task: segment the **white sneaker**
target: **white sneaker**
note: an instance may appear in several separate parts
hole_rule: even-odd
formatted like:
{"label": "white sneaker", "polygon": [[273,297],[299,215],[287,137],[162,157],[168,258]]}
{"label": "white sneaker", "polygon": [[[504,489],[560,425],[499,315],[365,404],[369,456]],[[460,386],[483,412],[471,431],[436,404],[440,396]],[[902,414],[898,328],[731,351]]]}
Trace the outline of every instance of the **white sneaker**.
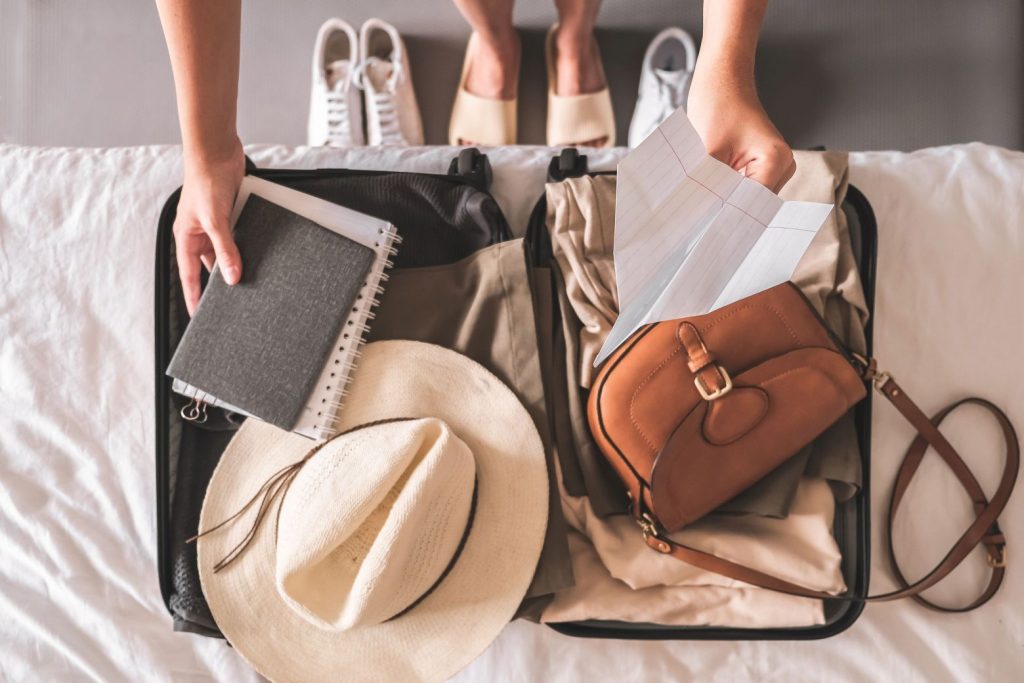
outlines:
{"label": "white sneaker", "polygon": [[671,27],[663,30],[653,39],[645,53],[638,92],[638,98],[628,134],[629,147],[635,147],[675,110],[685,105],[696,61],[696,48],[692,38],[683,28]]}
{"label": "white sneaker", "polygon": [[317,35],[313,55],[311,96],[307,143],[311,146],[335,146],[344,147],[365,145],[361,97],[360,91],[353,85],[357,62],[358,40],[354,28],[342,19],[333,18],[327,20],[321,27]]}
{"label": "white sneaker", "polygon": [[364,91],[366,114],[367,140],[369,145],[423,145],[422,122],[413,87],[407,52],[403,41],[396,28],[380,19],[373,18],[366,21],[359,30],[360,60],[354,84]]}

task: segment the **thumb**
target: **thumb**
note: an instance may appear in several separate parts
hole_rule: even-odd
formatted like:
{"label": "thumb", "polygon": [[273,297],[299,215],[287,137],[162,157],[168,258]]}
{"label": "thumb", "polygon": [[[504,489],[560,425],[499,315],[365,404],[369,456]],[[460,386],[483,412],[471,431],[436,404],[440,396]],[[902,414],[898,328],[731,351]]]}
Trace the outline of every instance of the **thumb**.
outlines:
{"label": "thumb", "polygon": [[226,223],[226,222],[213,225],[208,231],[216,256],[216,262],[226,283],[233,286],[241,279],[242,265],[240,254]]}

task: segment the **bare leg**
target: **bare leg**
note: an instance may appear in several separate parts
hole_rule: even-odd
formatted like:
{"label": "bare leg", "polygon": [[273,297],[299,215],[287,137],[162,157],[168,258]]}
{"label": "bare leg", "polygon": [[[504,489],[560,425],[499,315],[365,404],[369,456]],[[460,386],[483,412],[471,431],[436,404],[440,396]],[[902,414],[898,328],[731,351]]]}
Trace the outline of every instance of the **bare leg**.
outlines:
{"label": "bare leg", "polygon": [[[606,88],[606,82],[594,34],[594,30],[601,0],[554,0],[559,16],[559,27],[556,39],[556,94],[566,96],[593,93]],[[598,146],[606,141],[602,140],[579,141],[584,146]]]}
{"label": "bare leg", "polygon": [[557,56],[557,78],[556,93],[564,96],[597,92],[605,87],[605,81],[593,32],[600,6],[600,0],[554,0],[559,16],[559,30],[556,38]]}
{"label": "bare leg", "polygon": [[514,0],[453,0],[456,6],[477,36],[475,51],[471,57],[471,64],[467,79],[467,90],[475,95],[496,99],[512,99],[516,97],[520,58],[520,44],[519,37],[513,26],[512,19]]}

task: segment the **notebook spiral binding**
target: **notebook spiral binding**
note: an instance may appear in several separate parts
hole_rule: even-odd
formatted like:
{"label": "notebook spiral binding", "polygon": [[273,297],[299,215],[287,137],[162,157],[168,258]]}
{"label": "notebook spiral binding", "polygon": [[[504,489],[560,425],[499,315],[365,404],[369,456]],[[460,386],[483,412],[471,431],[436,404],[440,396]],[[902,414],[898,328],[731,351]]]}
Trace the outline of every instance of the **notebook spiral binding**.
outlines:
{"label": "notebook spiral binding", "polygon": [[372,310],[378,306],[384,290],[383,284],[389,280],[388,270],[394,266],[394,259],[402,239],[393,225],[380,229],[380,241],[375,246],[378,250],[378,258],[384,257],[382,269],[372,268],[369,276],[357,297],[358,302],[343,325],[338,344],[327,363],[333,368],[329,377],[338,379],[336,383],[326,384],[320,393],[319,420],[315,428],[318,440],[329,438],[336,433],[350,382],[369,328],[368,322],[377,317]]}

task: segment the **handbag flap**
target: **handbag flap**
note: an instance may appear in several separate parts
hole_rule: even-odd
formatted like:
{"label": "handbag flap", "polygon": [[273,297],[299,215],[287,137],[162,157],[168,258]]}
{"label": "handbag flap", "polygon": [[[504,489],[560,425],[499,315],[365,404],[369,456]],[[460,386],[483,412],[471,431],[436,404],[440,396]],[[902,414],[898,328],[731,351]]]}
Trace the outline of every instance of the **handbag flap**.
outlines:
{"label": "handbag flap", "polygon": [[[760,472],[756,478],[743,477],[734,496],[796,452],[838,418],[812,404],[813,394],[803,397],[807,402],[801,409],[818,416],[822,428],[793,435],[803,442],[792,448],[788,440],[772,446],[770,457],[760,457],[764,445],[751,449],[751,440],[765,431],[762,421],[774,422],[793,406],[771,395],[788,382],[773,385],[773,392],[749,382],[746,373],[797,350],[817,350],[822,353],[791,357],[789,362],[813,361],[824,377],[839,382],[850,406],[866,394],[862,381],[803,294],[792,283],[785,283],[704,315],[658,323],[640,330],[611,357],[599,375],[591,394],[590,421],[599,445],[628,485],[630,476],[640,480],[643,489],[654,484],[655,462],[667,459],[687,461],[687,453],[679,436],[675,450],[665,451],[670,438],[699,409],[700,439],[716,450],[754,451],[746,458],[764,464],[750,470]],[[718,365],[748,385],[734,387],[728,395],[708,403],[698,391],[688,352],[679,334],[683,324],[691,325]],[[732,497],[723,489],[700,504],[687,507],[675,517],[690,519],[697,509],[711,510]],[[664,502],[679,475],[659,474]],[[799,373],[804,380],[791,385],[793,391],[816,390],[805,373]],[[711,477],[702,472],[696,482],[727,476],[723,471]],[[750,417],[763,410],[763,419]],[[661,516],[662,510],[654,503],[655,512]],[[715,402],[731,400],[709,409]]]}
{"label": "handbag flap", "polygon": [[865,394],[864,384],[842,356],[829,349],[814,347],[793,350],[768,360],[733,378],[731,391],[714,401],[700,400],[674,430],[656,458],[651,481],[651,499],[659,520],[668,530],[675,530],[701,517],[740,493],[780,465],[837,420]]}

